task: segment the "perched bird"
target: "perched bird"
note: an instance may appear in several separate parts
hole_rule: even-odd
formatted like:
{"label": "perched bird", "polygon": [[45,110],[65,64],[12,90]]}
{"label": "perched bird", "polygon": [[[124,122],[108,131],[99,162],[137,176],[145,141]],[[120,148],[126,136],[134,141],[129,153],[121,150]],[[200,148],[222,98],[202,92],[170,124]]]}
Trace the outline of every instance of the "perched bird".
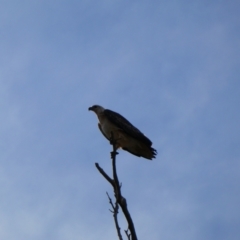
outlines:
{"label": "perched bird", "polygon": [[97,105],[92,106],[87,109],[95,112],[99,120],[98,126],[103,135],[109,140],[113,134],[117,149],[121,148],[139,157],[143,157],[150,160],[154,158],[157,154],[157,151],[152,147],[152,142],[139,130],[135,127],[126,119],[118,113],[107,109],[105,109],[101,106]]}

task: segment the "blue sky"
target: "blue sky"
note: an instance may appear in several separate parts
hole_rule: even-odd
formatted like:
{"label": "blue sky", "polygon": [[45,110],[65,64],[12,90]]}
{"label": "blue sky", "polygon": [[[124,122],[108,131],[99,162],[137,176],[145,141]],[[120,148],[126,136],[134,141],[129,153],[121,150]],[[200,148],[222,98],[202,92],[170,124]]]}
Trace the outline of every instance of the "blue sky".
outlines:
{"label": "blue sky", "polygon": [[[0,183],[0,240],[38,240],[42,239],[73,240],[118,239],[105,192],[113,193],[111,187],[96,170],[94,163],[98,162],[109,174],[111,170],[110,153],[111,147],[98,130],[96,116],[87,110],[92,104],[98,104],[118,112],[127,118],[153,141],[153,147],[158,150],[158,157],[151,162],[120,150],[117,161],[119,177],[123,184],[122,191],[127,200],[139,239],[196,240],[239,239],[240,233],[240,185],[240,115],[239,111],[240,93],[239,66],[240,60],[239,1],[107,1],[51,1],[13,1],[1,1],[0,16],[1,43],[0,48]],[[120,217],[122,229],[126,229],[127,223]]]}

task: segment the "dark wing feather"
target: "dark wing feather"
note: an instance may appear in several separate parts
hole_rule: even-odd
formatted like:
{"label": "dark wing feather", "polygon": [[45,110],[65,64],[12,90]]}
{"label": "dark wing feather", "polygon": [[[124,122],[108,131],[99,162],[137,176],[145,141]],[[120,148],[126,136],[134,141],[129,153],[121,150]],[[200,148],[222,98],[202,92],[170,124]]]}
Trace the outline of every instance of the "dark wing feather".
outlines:
{"label": "dark wing feather", "polygon": [[127,134],[136,139],[138,139],[151,147],[152,143],[140,130],[135,127],[126,119],[118,113],[115,112],[107,109],[105,109],[104,112],[105,115],[109,120],[111,122],[114,124]]}

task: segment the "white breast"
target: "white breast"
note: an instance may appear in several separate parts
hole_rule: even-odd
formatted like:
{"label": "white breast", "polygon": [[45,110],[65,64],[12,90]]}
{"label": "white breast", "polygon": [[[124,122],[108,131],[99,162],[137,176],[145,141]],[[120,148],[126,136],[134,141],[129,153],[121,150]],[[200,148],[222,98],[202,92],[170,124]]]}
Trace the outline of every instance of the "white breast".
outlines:
{"label": "white breast", "polygon": [[109,140],[111,137],[111,132],[113,132],[114,136],[117,137],[118,137],[118,128],[114,125],[103,115],[99,114],[98,117],[101,127],[101,128],[103,132],[107,137]]}
{"label": "white breast", "polygon": [[112,133],[116,132],[116,128],[112,123],[105,119],[103,122],[100,122],[102,130],[107,137],[110,138],[111,136],[111,132],[114,132]]}

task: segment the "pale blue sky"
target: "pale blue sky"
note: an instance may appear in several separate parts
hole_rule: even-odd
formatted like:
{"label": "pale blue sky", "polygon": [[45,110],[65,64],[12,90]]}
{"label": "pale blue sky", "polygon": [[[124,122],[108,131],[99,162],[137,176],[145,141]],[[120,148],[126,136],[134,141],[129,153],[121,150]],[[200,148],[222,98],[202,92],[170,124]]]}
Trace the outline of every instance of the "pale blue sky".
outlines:
{"label": "pale blue sky", "polygon": [[[111,169],[110,154],[111,147],[98,130],[96,116],[87,110],[92,104],[98,104],[122,114],[150,138],[158,152],[157,158],[151,162],[120,150],[117,160],[119,177],[123,184],[122,191],[127,200],[139,239],[165,240],[238,240],[240,236],[240,186],[240,115],[239,111],[240,95],[240,48],[239,17],[240,1],[117,1],[77,1],[73,0],[63,1],[20,1],[0,1],[0,31],[1,35],[0,54],[0,207],[0,240],[40,240],[44,239],[75,240],[117,239],[106,191],[112,193],[111,187],[96,170],[94,163],[98,162],[109,174]],[[125,220],[121,218],[121,229],[128,227]]]}

